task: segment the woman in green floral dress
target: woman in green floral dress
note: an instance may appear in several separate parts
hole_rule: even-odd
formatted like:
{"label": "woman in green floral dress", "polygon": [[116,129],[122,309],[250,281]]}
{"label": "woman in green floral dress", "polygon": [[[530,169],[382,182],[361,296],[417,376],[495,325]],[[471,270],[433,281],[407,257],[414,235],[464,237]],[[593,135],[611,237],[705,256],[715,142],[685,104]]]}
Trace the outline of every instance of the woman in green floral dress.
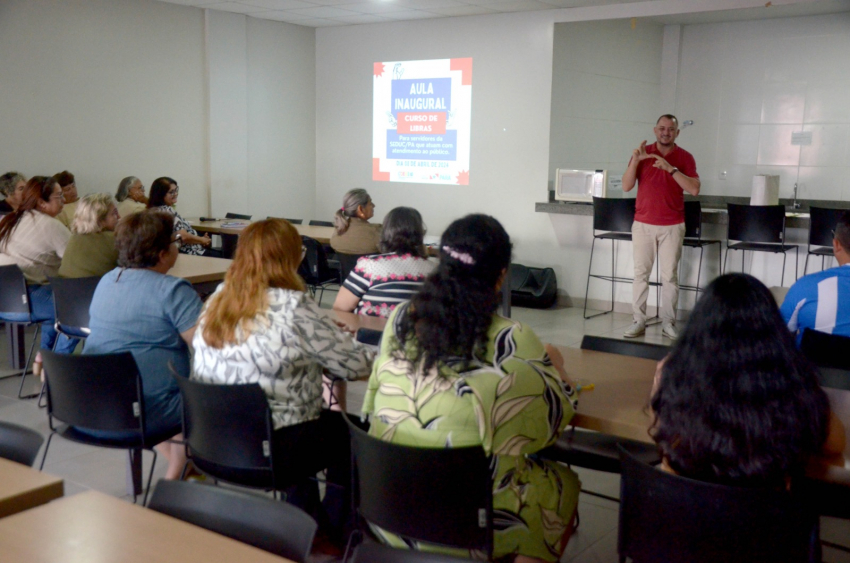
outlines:
{"label": "woman in green floral dress", "polygon": [[[575,413],[576,393],[566,378],[559,353],[543,345],[530,328],[495,314],[499,301],[499,291],[510,263],[511,242],[497,220],[485,215],[470,215],[451,224],[440,243],[440,266],[412,301],[398,307],[389,319],[368,386],[363,411],[371,417],[371,434],[402,445],[435,448],[481,445],[487,453],[496,456],[498,463],[494,484],[494,557],[522,563],[559,560],[569,540],[580,487],[576,474],[564,465],[528,457],[554,442]],[[438,549],[390,534],[373,526],[373,531],[387,543],[419,549]]]}

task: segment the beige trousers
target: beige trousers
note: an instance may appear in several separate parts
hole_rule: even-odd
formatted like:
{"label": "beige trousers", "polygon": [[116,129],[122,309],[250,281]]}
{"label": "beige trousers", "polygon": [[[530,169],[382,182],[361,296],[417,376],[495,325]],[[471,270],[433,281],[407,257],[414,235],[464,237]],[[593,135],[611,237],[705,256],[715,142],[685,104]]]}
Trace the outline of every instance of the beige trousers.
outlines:
{"label": "beige trousers", "polygon": [[664,321],[675,322],[678,299],[678,267],[681,256],[685,231],[684,223],[666,226],[658,226],[634,221],[632,229],[634,259],[633,314],[635,322],[646,322],[646,306],[649,289],[648,280],[654,264],[657,244],[662,286],[662,292],[660,318]]}

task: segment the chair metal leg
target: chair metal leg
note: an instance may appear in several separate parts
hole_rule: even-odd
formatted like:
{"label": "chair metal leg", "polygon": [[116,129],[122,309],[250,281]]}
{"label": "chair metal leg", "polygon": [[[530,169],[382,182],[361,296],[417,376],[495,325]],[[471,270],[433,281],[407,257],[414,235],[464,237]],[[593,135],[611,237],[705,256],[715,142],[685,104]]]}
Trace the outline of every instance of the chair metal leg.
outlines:
{"label": "chair metal leg", "polygon": [[[152,448],[151,451],[153,455],[153,458],[148,478],[147,485],[145,489],[145,493],[143,498],[143,502],[142,506],[147,506],[148,499],[151,485],[152,485],[152,478],[158,457],[155,449]],[[141,458],[141,452],[139,457]],[[135,497],[134,502],[135,504]]]}
{"label": "chair metal leg", "polygon": [[799,278],[798,268],[799,256],[799,246],[795,246],[795,283]]}
{"label": "chair metal leg", "polygon": [[[587,265],[587,285],[584,290],[584,313],[582,313],[585,319],[591,318],[587,316],[587,299],[590,294],[590,276],[593,269],[593,249],[596,245],[596,237],[594,237],[590,244],[590,264]],[[598,315],[596,315],[590,315],[594,317]],[[599,313],[603,315],[606,313]]]}
{"label": "chair metal leg", "polygon": [[728,246],[724,254],[723,263],[720,271],[721,275],[725,274],[726,264],[727,263],[729,248],[728,250]]}
{"label": "chair metal leg", "polygon": [[126,480],[128,493],[132,495],[134,504],[137,496],[141,493],[143,485],[142,478],[142,449],[130,449],[128,452],[128,463],[126,473]]}
{"label": "chair metal leg", "polygon": [[51,443],[52,438],[55,434],[56,433],[52,430],[48,437],[45,447],[41,462],[39,468],[40,472],[43,468],[48,450]]}
{"label": "chair metal leg", "polygon": [[701,272],[701,268],[703,257],[704,247],[700,246],[699,249],[700,257],[699,255],[698,270],[698,275],[696,284],[695,297],[695,302],[699,300],[700,284]]}
{"label": "chair metal leg", "polygon": [[41,325],[37,324],[35,333],[25,365],[21,375],[21,382],[18,393],[18,399],[28,399],[38,397],[38,393],[34,394],[22,395],[25,382],[30,363],[33,358],[33,354],[36,344],[39,340],[39,334],[41,329]]}
{"label": "chair metal leg", "polygon": [[[804,276],[807,275],[807,266],[810,254],[808,251],[804,262]],[[823,260],[822,262],[822,270],[823,268]]]}
{"label": "chair metal leg", "polygon": [[781,280],[780,286],[784,288],[784,275],[786,263],[787,256],[787,252],[783,252],[783,262]]}

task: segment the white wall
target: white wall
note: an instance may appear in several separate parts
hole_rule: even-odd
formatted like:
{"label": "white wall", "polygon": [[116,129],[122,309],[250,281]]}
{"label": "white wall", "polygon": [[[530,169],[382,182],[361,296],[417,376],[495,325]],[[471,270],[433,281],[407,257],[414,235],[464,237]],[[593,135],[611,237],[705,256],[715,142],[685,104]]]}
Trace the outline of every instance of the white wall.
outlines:
{"label": "white wall", "polygon": [[672,103],[665,111],[661,102],[662,39],[664,26],[642,21],[632,29],[629,20],[604,21],[555,24],[550,143],[549,179],[553,181],[555,168],[607,169],[610,179],[620,180],[632,152],[650,134],[658,115],[673,111]]}
{"label": "white wall", "polygon": [[[850,29],[850,13],[836,15],[684,26],[676,111],[681,120],[692,119],[696,122],[682,144],[694,154],[702,177],[704,193],[749,196],[753,174],[779,174],[781,197],[791,197],[795,183],[799,183],[799,197],[805,199],[850,200]],[[794,131],[812,132],[812,145],[799,147],[790,143]],[[727,172],[725,181],[719,178],[723,171]]]}
{"label": "white wall", "polygon": [[199,213],[207,208],[207,175],[203,19],[202,10],[151,1],[127,0],[3,0],[0,4],[0,130],[0,170],[19,170],[27,176],[51,174],[67,169],[75,174],[81,194],[102,191],[114,193],[123,176],[138,175],[146,185],[160,175],[174,176],[181,186],[179,205],[181,211]]}
{"label": "white wall", "polygon": [[314,29],[285,23],[252,18],[239,14],[206,10],[210,108],[209,114],[212,211],[213,216],[221,216],[228,212],[251,214],[258,218],[273,216],[293,218],[310,218],[314,215],[315,195],[315,35]]}
{"label": "white wall", "polygon": [[148,0],[1,0],[0,5],[0,132],[0,172],[16,169],[28,176],[51,174],[67,169],[74,173],[81,193],[114,192],[123,176],[136,175],[148,186],[157,176],[175,177],[181,188],[178,208],[186,217],[231,211],[264,216],[312,217],[315,201],[315,31],[311,28]]}

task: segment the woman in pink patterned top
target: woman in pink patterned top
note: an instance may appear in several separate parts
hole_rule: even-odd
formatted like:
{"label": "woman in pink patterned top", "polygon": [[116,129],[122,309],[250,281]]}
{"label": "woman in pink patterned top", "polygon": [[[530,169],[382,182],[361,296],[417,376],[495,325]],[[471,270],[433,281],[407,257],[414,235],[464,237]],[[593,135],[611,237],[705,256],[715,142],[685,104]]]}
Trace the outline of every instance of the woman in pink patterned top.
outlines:
{"label": "woman in pink patterned top", "polygon": [[420,213],[415,209],[407,207],[398,207],[391,210],[385,217],[379,248],[383,254],[361,257],[341,288],[333,305],[333,309],[387,318],[397,305],[410,299],[421,287],[425,279],[435,268],[436,264],[427,260],[423,239],[425,230]]}

